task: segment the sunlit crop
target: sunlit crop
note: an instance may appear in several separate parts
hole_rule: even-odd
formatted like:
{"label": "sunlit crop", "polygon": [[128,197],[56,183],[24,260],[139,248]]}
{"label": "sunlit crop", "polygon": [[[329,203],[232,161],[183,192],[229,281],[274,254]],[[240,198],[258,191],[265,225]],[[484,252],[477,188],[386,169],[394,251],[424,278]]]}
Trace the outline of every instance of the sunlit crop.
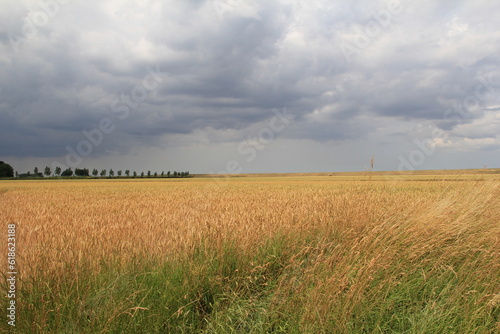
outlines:
{"label": "sunlit crop", "polygon": [[[491,333],[500,328],[500,183],[497,177],[434,177],[405,179],[382,176],[371,178],[364,175],[357,177],[312,176],[215,179],[155,180],[0,181],[0,216],[3,224],[17,224],[20,303],[17,326],[25,333],[48,332],[127,332],[134,333],[205,332],[209,333],[242,332],[378,333],[389,332],[428,333]],[[6,273],[6,256],[1,257],[0,272]]]}

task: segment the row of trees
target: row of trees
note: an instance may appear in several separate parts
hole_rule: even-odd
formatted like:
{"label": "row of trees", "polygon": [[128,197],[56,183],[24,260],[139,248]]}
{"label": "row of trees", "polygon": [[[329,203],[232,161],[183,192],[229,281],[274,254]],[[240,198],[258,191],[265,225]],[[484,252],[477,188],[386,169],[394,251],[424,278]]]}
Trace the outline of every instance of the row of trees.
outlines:
{"label": "row of trees", "polygon": [[[129,177],[167,177],[182,178],[190,176],[189,172],[180,172],[174,171],[172,174],[169,170],[166,174],[163,170],[162,173],[147,171],[147,173],[141,172],[139,175],[136,171],[124,170],[126,171],[119,170],[115,173],[113,169],[108,170],[104,169],[100,171],[93,169],[92,172],[86,168],[81,169],[77,168],[73,170],[70,168],[63,170],[59,167],[55,168],[54,172],[52,172],[51,168],[47,166],[42,173],[37,167],[34,168],[33,173],[29,172],[21,174],[15,172],[15,177],[43,177],[58,176],[67,177],[76,176],[83,177],[88,176],[99,177],[120,177],[124,176]],[[14,177],[14,172],[12,167],[0,160],[0,177]]]}

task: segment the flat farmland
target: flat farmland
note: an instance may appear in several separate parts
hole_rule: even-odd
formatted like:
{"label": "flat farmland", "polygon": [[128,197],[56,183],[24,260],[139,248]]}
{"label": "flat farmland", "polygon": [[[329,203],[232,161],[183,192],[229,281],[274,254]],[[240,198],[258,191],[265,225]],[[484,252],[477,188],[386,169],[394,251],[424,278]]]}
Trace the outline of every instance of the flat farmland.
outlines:
{"label": "flat farmland", "polygon": [[[7,240],[7,224],[16,225],[17,297],[16,329],[21,333],[404,333],[500,333],[500,173],[482,173],[454,174],[441,172],[397,175],[381,173],[223,177],[198,177],[187,179],[117,179],[0,181],[0,218],[4,228],[2,239]],[[0,262],[0,273],[7,278],[7,247],[2,247]],[[6,279],[1,280],[2,295],[9,289]],[[2,320],[0,330],[7,332],[10,327]],[[7,309],[7,298],[2,298],[2,310]]]}

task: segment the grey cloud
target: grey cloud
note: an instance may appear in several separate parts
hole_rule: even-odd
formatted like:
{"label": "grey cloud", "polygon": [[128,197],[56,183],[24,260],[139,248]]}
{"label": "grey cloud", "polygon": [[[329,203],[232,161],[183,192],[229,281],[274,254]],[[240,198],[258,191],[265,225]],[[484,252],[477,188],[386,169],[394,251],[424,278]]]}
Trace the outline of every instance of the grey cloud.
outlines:
{"label": "grey cloud", "polygon": [[[341,142],[361,140],[369,135],[382,136],[379,124],[427,122],[445,131],[452,131],[459,124],[471,124],[485,117],[485,110],[491,108],[492,99],[481,102],[480,110],[457,122],[442,117],[447,110],[474,93],[478,83],[476,73],[494,71],[498,66],[498,21],[486,20],[499,6],[491,3],[476,4],[472,1],[427,1],[421,4],[403,3],[404,12],[392,18],[391,24],[348,62],[341,51],[341,42],[352,42],[354,27],[364,27],[373,17],[374,11],[385,10],[389,4],[385,1],[348,3],[337,1],[318,1],[311,4],[304,1],[287,2],[283,1],[256,2],[253,9],[234,8],[220,16],[209,1],[173,1],[153,1],[124,3],[118,2],[70,2],[15,53],[8,39],[9,33],[20,34],[29,9],[18,4],[4,10],[0,27],[1,44],[0,69],[0,155],[23,156],[62,156],[67,145],[74,146],[84,138],[82,131],[97,128],[102,118],[113,118],[115,129],[92,154],[97,155],[114,150],[125,154],[135,146],[162,146],[169,136],[193,134],[208,128],[222,131],[229,129],[240,133],[230,138],[244,138],[253,126],[272,117],[271,109],[285,107],[296,116],[294,123],[282,136],[292,139],[310,139],[321,142]],[[160,84],[122,121],[112,110],[112,103],[142,83],[148,67],[158,66],[165,73]]]}

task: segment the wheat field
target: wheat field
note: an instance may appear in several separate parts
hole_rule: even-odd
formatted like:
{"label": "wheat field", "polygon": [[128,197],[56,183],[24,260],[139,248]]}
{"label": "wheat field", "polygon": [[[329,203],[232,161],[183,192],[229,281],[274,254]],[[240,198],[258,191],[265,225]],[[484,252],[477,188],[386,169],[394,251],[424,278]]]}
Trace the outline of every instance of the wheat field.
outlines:
{"label": "wheat field", "polygon": [[[301,176],[175,179],[171,180],[139,179],[0,181],[0,215],[6,235],[7,223],[17,225],[18,298],[17,331],[21,333],[500,333],[500,178],[498,174],[485,175],[369,176],[365,173],[357,176]],[[7,276],[6,250],[1,250],[0,273]],[[1,321],[0,330],[9,332],[6,321]],[[7,286],[3,278],[0,288],[6,290]],[[7,308],[3,297],[2,310]]]}

